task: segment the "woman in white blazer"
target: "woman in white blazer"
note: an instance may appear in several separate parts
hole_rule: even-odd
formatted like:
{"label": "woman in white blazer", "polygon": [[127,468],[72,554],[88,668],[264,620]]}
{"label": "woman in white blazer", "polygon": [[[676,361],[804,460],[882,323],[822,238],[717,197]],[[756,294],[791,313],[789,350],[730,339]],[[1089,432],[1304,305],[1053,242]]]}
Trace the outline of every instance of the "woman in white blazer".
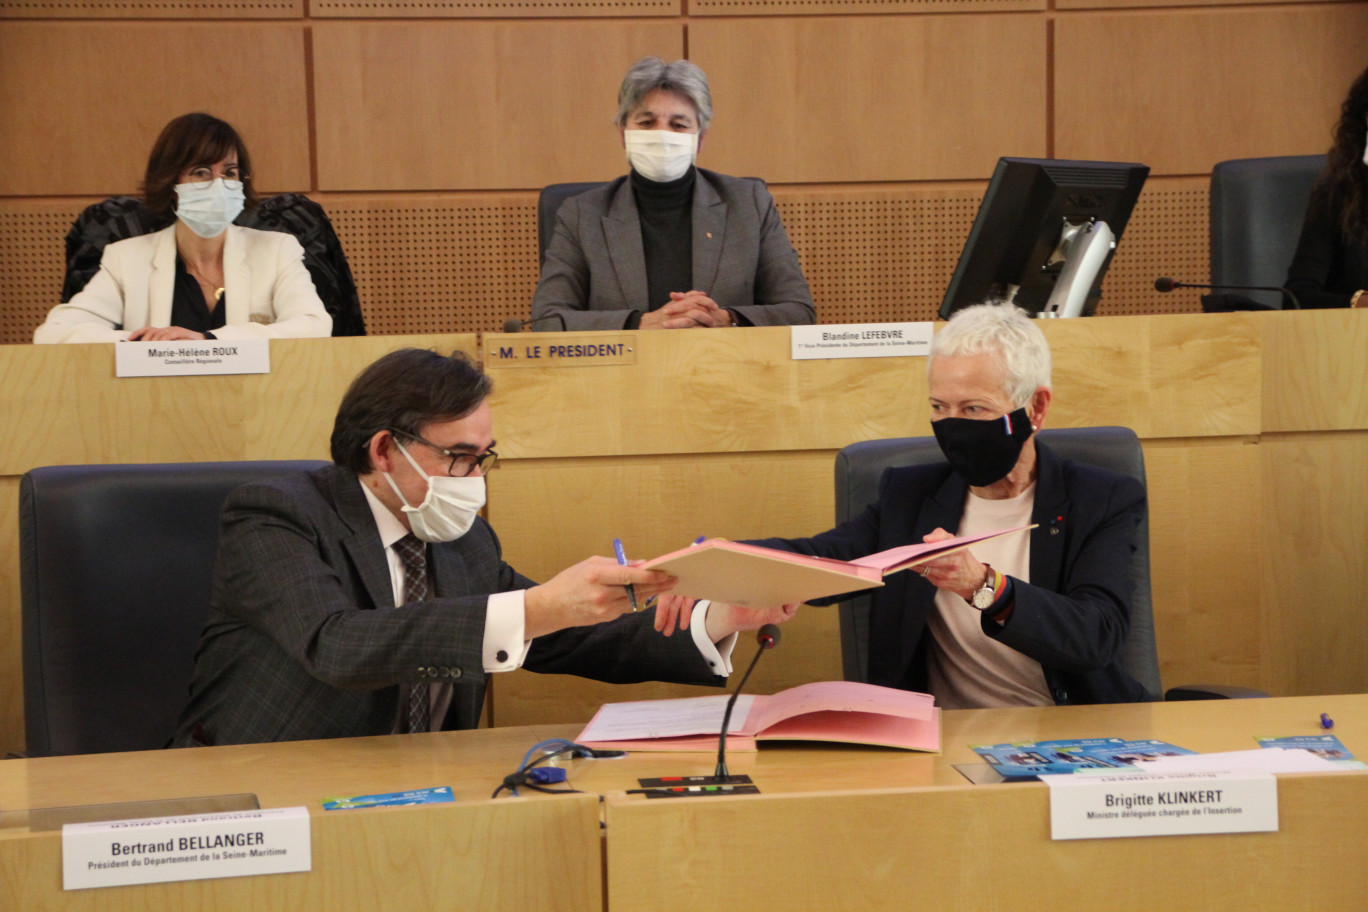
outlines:
{"label": "woman in white blazer", "polygon": [[255,204],[249,155],[234,127],[210,115],[197,113],[177,117],[164,128],[151,153],[144,183],[144,199],[151,214],[176,218],[172,225],[160,231],[110,244],[103,253],[100,270],[69,302],[56,306],[34,333],[35,343],[135,340],[149,341],[330,336],[332,323],[303,264],[303,249],[293,235],[239,227],[230,224],[246,205]]}

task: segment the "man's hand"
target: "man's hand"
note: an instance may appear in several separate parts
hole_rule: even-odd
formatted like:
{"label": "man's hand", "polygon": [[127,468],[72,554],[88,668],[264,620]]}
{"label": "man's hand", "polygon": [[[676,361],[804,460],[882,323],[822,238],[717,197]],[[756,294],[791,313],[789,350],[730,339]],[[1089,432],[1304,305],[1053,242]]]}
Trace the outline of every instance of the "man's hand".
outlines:
{"label": "man's hand", "polygon": [[[782,624],[795,616],[798,608],[797,603],[758,609],[753,609],[712,601],[706,615],[707,633],[711,642],[716,642],[737,631],[757,629],[767,623]],[[690,626],[695,600],[667,593],[658,600],[654,622],[655,629],[669,637],[675,629],[686,630]]]}
{"label": "man's hand", "polygon": [[731,325],[732,319],[730,312],[722,308],[704,292],[693,290],[685,293],[671,292],[670,302],[657,310],[643,314],[639,324],[639,329],[664,329],[724,327]]}
{"label": "man's hand", "polygon": [[632,583],[639,606],[649,597],[668,591],[676,581],[674,577],[659,571],[642,570],[634,566],[623,566],[607,557],[592,557],[565,570],[546,583],[527,590],[524,597],[525,615],[525,636],[529,639],[569,627],[590,625],[612,620],[631,609],[626,586]]}
{"label": "man's hand", "polygon": [[202,340],[206,338],[204,334],[192,331],[182,327],[172,326],[168,327],[144,327],[134,331],[128,336],[128,341],[165,341],[188,340]]}
{"label": "man's hand", "polygon": [[[975,591],[983,586],[988,572],[986,566],[965,549],[923,564],[915,570],[937,588],[949,590],[969,601]],[[956,537],[943,529],[939,528],[924,536],[924,542],[942,541]]]}

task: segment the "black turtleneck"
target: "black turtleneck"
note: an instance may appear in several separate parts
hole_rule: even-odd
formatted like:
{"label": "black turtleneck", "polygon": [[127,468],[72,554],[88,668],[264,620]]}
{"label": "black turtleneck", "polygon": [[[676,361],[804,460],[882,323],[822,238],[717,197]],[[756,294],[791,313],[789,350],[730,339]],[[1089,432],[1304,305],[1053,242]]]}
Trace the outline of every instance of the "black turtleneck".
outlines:
{"label": "black turtleneck", "polygon": [[[685,292],[692,289],[692,202],[697,170],[691,166],[684,176],[674,181],[662,183],[649,180],[632,170],[630,179],[640,220],[648,289],[647,310],[653,311],[668,303],[670,292]],[[640,318],[639,312],[629,321],[628,328],[636,328]]]}

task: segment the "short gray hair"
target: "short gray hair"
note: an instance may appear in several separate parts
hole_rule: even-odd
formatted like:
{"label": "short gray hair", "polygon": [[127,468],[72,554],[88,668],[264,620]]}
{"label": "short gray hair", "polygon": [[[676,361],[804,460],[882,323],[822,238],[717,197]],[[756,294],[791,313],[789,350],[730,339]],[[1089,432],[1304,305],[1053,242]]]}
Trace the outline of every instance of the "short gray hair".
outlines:
{"label": "short gray hair", "polygon": [[678,93],[690,101],[696,110],[700,133],[707,130],[713,116],[713,112],[707,76],[697,65],[687,60],[679,60],[668,64],[659,57],[649,56],[636,61],[627,72],[621,84],[618,98],[619,110],[614,123],[620,127],[625,126],[630,115],[640,104],[643,98],[654,90],[662,89]]}
{"label": "short gray hair", "polygon": [[1025,312],[1007,303],[987,303],[969,307],[954,314],[945,326],[935,335],[928,360],[928,372],[931,362],[938,356],[959,356],[994,353],[1003,369],[1004,390],[1015,409],[1025,406],[1038,387],[1051,387],[1051,356],[1049,346],[1041,330]]}

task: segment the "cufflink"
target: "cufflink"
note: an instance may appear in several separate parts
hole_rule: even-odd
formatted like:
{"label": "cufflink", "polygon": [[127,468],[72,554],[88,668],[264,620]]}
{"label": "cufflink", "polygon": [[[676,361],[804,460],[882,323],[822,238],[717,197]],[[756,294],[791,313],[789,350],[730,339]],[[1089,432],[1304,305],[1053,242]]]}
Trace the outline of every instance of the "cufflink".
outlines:
{"label": "cufflink", "polygon": [[501,649],[496,652],[495,656],[497,663],[504,663],[508,661],[508,653],[504,650]]}

